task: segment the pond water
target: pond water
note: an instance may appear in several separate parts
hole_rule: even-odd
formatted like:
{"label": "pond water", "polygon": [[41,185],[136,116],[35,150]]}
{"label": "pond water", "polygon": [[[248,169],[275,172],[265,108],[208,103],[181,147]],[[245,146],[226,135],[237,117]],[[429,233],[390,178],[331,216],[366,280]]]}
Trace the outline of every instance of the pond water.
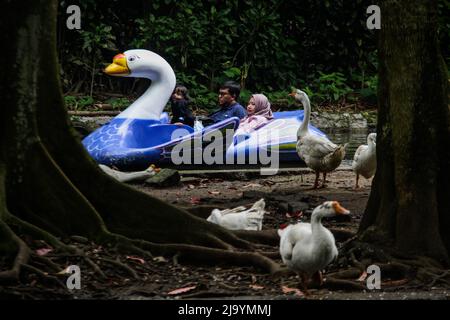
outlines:
{"label": "pond water", "polygon": [[367,144],[367,136],[369,133],[376,132],[375,128],[363,129],[345,131],[327,132],[323,130],[331,141],[337,144],[342,144],[349,143],[346,149],[346,155],[343,161],[343,165],[351,165],[352,160],[357,148],[362,144]]}

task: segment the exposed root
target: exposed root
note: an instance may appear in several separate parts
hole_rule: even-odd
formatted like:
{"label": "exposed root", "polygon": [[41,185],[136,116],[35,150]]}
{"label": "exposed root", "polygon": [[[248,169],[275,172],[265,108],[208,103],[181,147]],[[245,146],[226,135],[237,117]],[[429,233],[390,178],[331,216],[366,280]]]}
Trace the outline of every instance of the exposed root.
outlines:
{"label": "exposed root", "polygon": [[323,287],[325,287],[329,289],[350,290],[364,290],[368,288],[366,286],[356,282],[342,279],[338,279],[328,276],[324,279]]}
{"label": "exposed root", "polygon": [[240,238],[253,242],[270,245],[272,246],[280,244],[279,243],[279,237],[277,231],[277,230],[272,229],[270,230],[254,231],[236,230],[232,233]]}
{"label": "exposed root", "polygon": [[62,251],[71,252],[75,252],[76,248],[67,245],[62,242],[52,234],[40,228],[21,219],[20,219],[13,215],[9,215],[7,219],[7,223],[12,227],[17,230],[18,233],[25,234],[29,235],[37,239],[43,240],[54,248]]}
{"label": "exposed root", "polygon": [[233,251],[234,247],[224,241],[213,235],[208,235],[208,239],[209,238],[211,242],[211,246],[229,251]]}
{"label": "exposed root", "polygon": [[40,263],[45,265],[49,268],[50,268],[52,272],[59,272],[61,268],[60,267],[60,266],[53,262],[48,258],[44,257],[42,257],[36,254],[31,254],[32,258],[35,263]]}
{"label": "exposed root", "polygon": [[330,273],[326,276],[328,277],[336,279],[359,279],[357,278],[361,275],[361,271],[357,268],[350,268],[344,270],[332,273]]}
{"label": "exposed root", "polygon": [[123,269],[124,270],[135,279],[139,280],[140,279],[136,272],[126,264],[124,263],[123,263],[117,259],[118,260],[115,260],[107,258],[98,258],[99,260],[104,261],[118,267]]}
{"label": "exposed root", "polygon": [[91,266],[91,267],[94,271],[96,273],[103,279],[104,279],[108,278],[106,276],[99,266],[88,257],[87,258],[84,254],[83,257],[87,264]]}
{"label": "exposed root", "polygon": [[260,254],[271,259],[280,259],[280,255],[279,251],[264,252],[260,252],[258,251]]}
{"label": "exposed root", "polygon": [[66,289],[66,286],[57,278],[45,272],[40,269],[28,264],[23,264],[22,267],[25,270],[31,271],[33,273],[39,276],[42,280],[51,282],[56,284],[62,288],[62,289]]}
{"label": "exposed root", "polygon": [[[19,278],[21,267],[27,263],[29,259],[30,254],[30,250],[28,246],[12,231],[6,223],[0,221],[0,228],[1,228],[0,232],[4,232],[4,235],[8,237],[10,241],[16,245],[18,249],[12,268],[8,270],[0,272],[0,282],[17,281]],[[3,241],[6,243],[9,241]]]}
{"label": "exposed root", "polygon": [[274,273],[280,268],[278,264],[272,260],[258,253],[250,252],[246,252],[228,251],[232,247],[227,246],[227,250],[194,245],[180,244],[164,244],[152,243],[147,241],[130,239],[120,235],[109,233],[102,236],[105,241],[118,245],[127,246],[133,245],[135,246],[163,256],[173,256],[177,254],[179,258],[189,262],[200,263],[208,265],[227,264],[237,266],[256,266],[270,273]]}
{"label": "exposed root", "polygon": [[[280,268],[278,264],[272,260],[258,253],[246,252],[232,252],[221,249],[216,249],[205,247],[191,245],[177,244],[163,244],[159,249],[163,251],[161,255],[171,255],[179,253],[179,257],[184,259],[186,261],[205,264],[207,265],[224,264],[238,266],[256,266],[270,273],[274,273]],[[151,244],[150,249],[155,249],[155,244]]]}
{"label": "exposed root", "polygon": [[[339,288],[342,284],[342,288],[365,288],[361,282],[358,284],[355,280],[365,273],[369,265],[375,265],[379,267],[381,272],[381,283],[382,289],[392,287],[403,287],[411,281],[420,282],[420,287],[431,287],[439,284],[450,288],[450,270],[443,269],[442,265],[438,262],[428,257],[418,256],[408,256],[398,252],[393,248],[386,247],[379,243],[375,245],[357,240],[346,243],[340,252],[339,262],[346,264],[351,265],[351,268],[333,273],[330,273],[327,278],[331,280],[333,289]],[[345,279],[350,279],[346,282],[341,282]],[[354,283],[351,286],[348,282]]]}

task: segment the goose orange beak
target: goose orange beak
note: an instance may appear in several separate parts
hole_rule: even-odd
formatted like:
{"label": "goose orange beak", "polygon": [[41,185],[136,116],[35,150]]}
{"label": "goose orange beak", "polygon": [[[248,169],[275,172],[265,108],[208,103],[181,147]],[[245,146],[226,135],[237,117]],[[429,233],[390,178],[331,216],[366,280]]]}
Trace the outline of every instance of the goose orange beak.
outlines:
{"label": "goose orange beak", "polygon": [[122,76],[129,75],[130,71],[127,64],[127,60],[125,55],[121,53],[121,54],[116,55],[113,59],[113,63],[108,66],[104,69],[104,72],[109,75],[116,76]]}
{"label": "goose orange beak", "polygon": [[288,94],[289,96],[294,97],[295,97],[296,93],[294,92],[292,92]]}
{"label": "goose orange beak", "polygon": [[333,203],[333,207],[336,213],[340,215],[346,215],[350,214],[350,211],[346,209],[339,204],[340,203],[336,201],[334,202]]}

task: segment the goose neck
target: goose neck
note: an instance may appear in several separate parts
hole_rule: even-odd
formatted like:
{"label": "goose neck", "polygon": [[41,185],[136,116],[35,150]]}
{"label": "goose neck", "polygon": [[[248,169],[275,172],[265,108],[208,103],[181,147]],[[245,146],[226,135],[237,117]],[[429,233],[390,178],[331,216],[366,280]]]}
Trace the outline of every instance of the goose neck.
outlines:
{"label": "goose neck", "polygon": [[312,232],[315,233],[319,232],[324,228],[322,224],[322,222],[323,214],[319,211],[313,211],[311,218],[311,224]]}
{"label": "goose neck", "polygon": [[304,117],[301,125],[298,131],[298,136],[299,136],[308,132],[309,122],[310,122],[311,110],[310,102],[308,98],[309,97],[303,97],[303,98],[301,101],[304,107]]}

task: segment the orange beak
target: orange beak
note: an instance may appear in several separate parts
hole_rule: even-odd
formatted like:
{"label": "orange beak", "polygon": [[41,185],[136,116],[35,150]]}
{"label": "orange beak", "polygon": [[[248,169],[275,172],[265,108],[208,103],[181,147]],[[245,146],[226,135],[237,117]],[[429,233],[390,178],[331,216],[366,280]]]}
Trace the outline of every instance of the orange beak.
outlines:
{"label": "orange beak", "polygon": [[333,203],[333,207],[336,213],[342,215],[346,215],[350,214],[350,211],[346,209],[339,204],[339,202],[335,201]]}
{"label": "orange beak", "polygon": [[130,71],[127,64],[127,60],[125,55],[121,53],[122,54],[117,54],[113,59],[113,63],[104,69],[104,72],[109,75],[116,76],[122,76],[129,75]]}
{"label": "orange beak", "polygon": [[294,92],[287,94],[292,97],[295,97],[296,93]]}

